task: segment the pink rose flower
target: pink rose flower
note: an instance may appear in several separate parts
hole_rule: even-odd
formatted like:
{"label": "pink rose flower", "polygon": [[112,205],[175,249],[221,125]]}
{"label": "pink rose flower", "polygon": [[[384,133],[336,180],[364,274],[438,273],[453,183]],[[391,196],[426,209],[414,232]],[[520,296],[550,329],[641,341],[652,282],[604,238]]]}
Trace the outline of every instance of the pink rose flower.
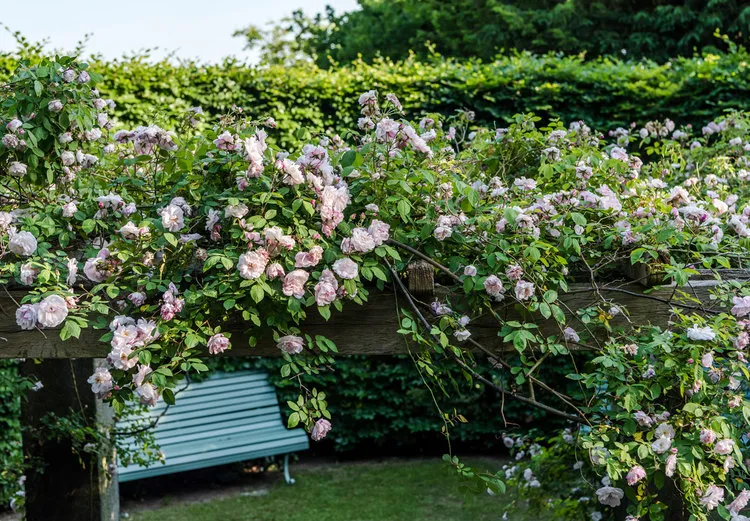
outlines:
{"label": "pink rose flower", "polygon": [[314,267],[319,263],[323,255],[323,251],[322,247],[318,246],[314,246],[309,252],[298,252],[295,256],[295,267],[298,268]]}
{"label": "pink rose flower", "polygon": [[262,249],[258,249],[240,255],[237,267],[242,278],[249,279],[255,279],[261,276],[265,271],[268,260],[268,255],[266,251]]}
{"label": "pink rose flower", "polygon": [[303,298],[305,291],[305,284],[309,277],[309,273],[300,269],[296,269],[285,276],[282,287],[282,292],[287,296],[293,296],[297,298]]}
{"label": "pink rose flower", "polygon": [[333,265],[333,270],[337,275],[343,279],[348,280],[356,278],[358,274],[358,264],[347,257],[336,260]]}
{"label": "pink rose flower", "polygon": [[626,476],[626,481],[628,485],[632,486],[646,477],[646,471],[640,465],[636,465],[632,467]]}
{"label": "pink rose flower", "polygon": [[515,287],[515,292],[516,298],[520,301],[526,300],[532,297],[534,293],[534,284],[530,282],[519,280]]}
{"label": "pink rose flower", "polygon": [[277,278],[283,277],[285,275],[285,271],[282,265],[278,263],[274,263],[269,265],[266,269],[266,276],[269,280],[273,280]]}
{"label": "pink rose flower", "polygon": [[207,346],[210,354],[215,355],[222,353],[226,350],[231,346],[229,339],[219,332],[208,339]]}
{"label": "pink rose flower", "polygon": [[315,441],[319,441],[326,437],[327,433],[332,429],[332,424],[326,419],[320,418],[314,425],[311,434],[311,438]]}
{"label": "pink rose flower", "polygon": [[16,321],[19,327],[24,330],[33,330],[36,326],[37,321],[38,305],[36,304],[22,304],[16,311]]}
{"label": "pink rose flower", "polygon": [[62,323],[68,316],[68,308],[65,299],[58,295],[51,295],[42,300],[39,304],[37,312],[37,320],[41,326],[51,328],[56,327]]}
{"label": "pink rose flower", "polygon": [[484,287],[486,292],[491,296],[499,300],[499,299],[503,298],[504,288],[502,282],[498,277],[494,275],[490,275],[484,282]]}
{"label": "pink rose flower", "polygon": [[305,340],[301,337],[293,335],[289,335],[280,337],[277,343],[277,347],[284,352],[291,355],[295,355],[301,353],[304,348]]}

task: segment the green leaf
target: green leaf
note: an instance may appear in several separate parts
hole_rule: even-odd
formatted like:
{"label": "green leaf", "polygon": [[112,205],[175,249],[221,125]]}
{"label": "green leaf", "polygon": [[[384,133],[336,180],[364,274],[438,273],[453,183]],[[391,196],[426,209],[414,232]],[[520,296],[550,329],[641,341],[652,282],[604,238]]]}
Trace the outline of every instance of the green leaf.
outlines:
{"label": "green leaf", "polygon": [[60,333],[60,338],[64,341],[70,338],[80,338],[81,328],[78,323],[72,320],[67,320],[64,325]]}
{"label": "green leaf", "polygon": [[258,284],[255,284],[251,289],[251,296],[252,298],[255,303],[260,303],[263,299],[265,295],[265,293],[262,287]]}
{"label": "green leaf", "polygon": [[96,226],[96,222],[94,220],[90,219],[85,219],[81,225],[84,232],[89,233],[93,232]]}

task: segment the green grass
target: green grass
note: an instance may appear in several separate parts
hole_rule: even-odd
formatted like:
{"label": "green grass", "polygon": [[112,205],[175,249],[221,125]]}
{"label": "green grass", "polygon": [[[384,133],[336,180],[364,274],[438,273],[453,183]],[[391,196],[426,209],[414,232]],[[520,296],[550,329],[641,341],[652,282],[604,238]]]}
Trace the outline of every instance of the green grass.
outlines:
{"label": "green grass", "polygon": [[[290,521],[493,521],[500,520],[504,510],[505,501],[501,495],[496,497],[460,490],[460,482],[454,472],[438,460],[394,460],[381,463],[354,463],[292,469],[297,482],[294,486],[289,486],[278,480],[265,495],[231,497],[200,503],[165,506],[156,510],[133,513],[129,518],[135,521]],[[501,462],[485,460],[472,462],[477,468],[497,470]]]}

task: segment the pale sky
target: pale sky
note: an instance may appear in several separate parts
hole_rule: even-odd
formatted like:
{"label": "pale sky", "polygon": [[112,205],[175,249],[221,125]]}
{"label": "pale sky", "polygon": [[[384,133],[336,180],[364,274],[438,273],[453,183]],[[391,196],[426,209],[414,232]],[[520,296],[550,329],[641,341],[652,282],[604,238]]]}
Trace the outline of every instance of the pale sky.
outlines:
{"label": "pale sky", "polygon": [[[114,58],[142,49],[159,47],[156,56],[163,56],[174,50],[178,57],[197,58],[205,62],[216,62],[229,55],[254,61],[258,58],[243,48],[243,40],[231,37],[233,32],[251,23],[263,27],[268,22],[280,19],[299,7],[309,14],[322,12],[328,3],[339,13],[357,8],[356,0],[122,0],[115,2],[111,0],[0,0],[0,22],[14,31],[21,31],[29,40],[36,41],[49,37],[51,49],[72,49],[85,34],[93,33],[85,53],[101,53],[107,58]],[[6,30],[0,30],[0,50],[8,50],[16,46]]]}

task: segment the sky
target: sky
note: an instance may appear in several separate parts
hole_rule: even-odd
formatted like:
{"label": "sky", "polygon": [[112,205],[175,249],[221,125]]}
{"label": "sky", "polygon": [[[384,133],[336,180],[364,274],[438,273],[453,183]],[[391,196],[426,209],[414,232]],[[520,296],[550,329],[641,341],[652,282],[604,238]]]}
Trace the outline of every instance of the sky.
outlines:
{"label": "sky", "polygon": [[[173,51],[177,57],[198,59],[204,62],[216,62],[231,55],[252,61],[257,61],[257,52],[243,51],[243,39],[231,37],[234,31],[250,24],[265,27],[265,23],[277,20],[300,8],[310,14],[322,12],[327,4],[332,5],[339,13],[357,8],[356,0],[122,0],[0,0],[0,23],[34,41],[50,38],[49,48],[70,50],[88,33],[92,34],[85,53],[100,53],[110,59],[144,49],[159,48],[153,56],[162,57]],[[16,47],[13,38],[4,30],[0,30],[0,50],[8,50]]]}

